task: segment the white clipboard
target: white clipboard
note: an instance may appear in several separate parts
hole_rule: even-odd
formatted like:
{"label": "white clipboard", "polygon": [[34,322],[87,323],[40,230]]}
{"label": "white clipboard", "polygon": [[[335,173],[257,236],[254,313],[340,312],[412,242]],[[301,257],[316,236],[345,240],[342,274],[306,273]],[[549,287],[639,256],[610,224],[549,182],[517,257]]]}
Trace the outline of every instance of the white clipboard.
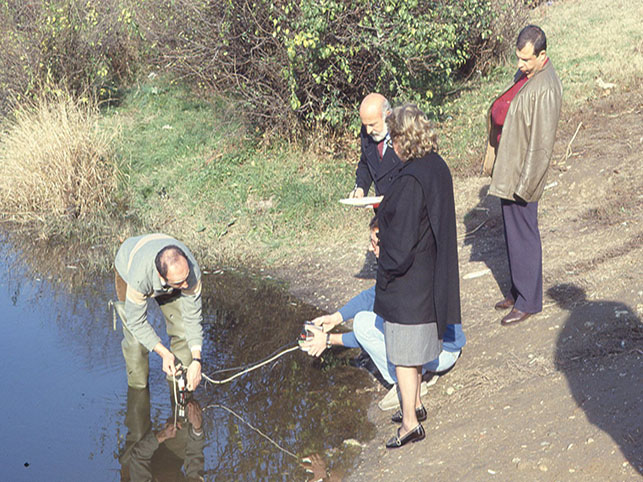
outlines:
{"label": "white clipboard", "polygon": [[340,199],[339,202],[346,205],[361,207],[375,207],[381,203],[383,196],[368,196],[370,197],[354,198],[350,198]]}

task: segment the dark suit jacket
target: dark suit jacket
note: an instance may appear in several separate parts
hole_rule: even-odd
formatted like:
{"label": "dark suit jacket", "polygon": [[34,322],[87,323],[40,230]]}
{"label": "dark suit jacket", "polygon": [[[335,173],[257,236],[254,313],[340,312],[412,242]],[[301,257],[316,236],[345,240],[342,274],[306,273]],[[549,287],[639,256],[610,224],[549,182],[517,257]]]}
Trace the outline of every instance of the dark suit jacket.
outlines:
{"label": "dark suit jacket", "polygon": [[367,132],[363,125],[360,133],[361,147],[361,156],[356,171],[356,187],[360,187],[364,190],[364,194],[367,195],[372,183],[375,183],[375,195],[384,195],[391,183],[396,176],[401,165],[401,162],[391,146],[388,146],[384,154],[383,159],[380,160],[377,148],[377,144]]}
{"label": "dark suit jacket", "polygon": [[439,338],[443,336],[447,324],[456,324],[461,322],[456,224],[452,178],[448,167],[442,158],[434,152],[420,159],[408,160],[403,166],[378,209],[380,245],[374,311],[388,321],[403,324],[416,324],[437,322]]}

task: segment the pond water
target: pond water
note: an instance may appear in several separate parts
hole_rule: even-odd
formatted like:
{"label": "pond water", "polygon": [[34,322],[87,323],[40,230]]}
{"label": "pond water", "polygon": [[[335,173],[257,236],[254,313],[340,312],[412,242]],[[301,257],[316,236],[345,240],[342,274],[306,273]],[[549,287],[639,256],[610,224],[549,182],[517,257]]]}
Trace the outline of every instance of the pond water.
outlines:
{"label": "pond water", "polygon": [[[356,353],[330,353],[324,361],[316,361],[299,350],[288,353],[269,364],[223,385],[201,385],[185,415],[173,409],[173,397],[156,355],[150,355],[150,390],[128,390],[120,344],[120,324],[113,330],[113,316],[107,304],[113,297],[113,277],[85,274],[79,265],[63,263],[55,273],[57,253],[41,249],[14,249],[6,239],[0,239],[0,308],[2,317],[5,378],[2,392],[1,455],[3,481],[144,480],[151,470],[157,480],[187,480],[187,475],[202,472],[206,480],[309,480],[312,476],[302,465],[302,458],[309,457],[319,470],[325,467],[339,474],[350,470],[357,451],[343,442],[348,439],[368,440],[375,430],[365,417],[370,395],[358,389],[370,384],[367,373],[349,366],[347,360]],[[286,294],[279,285],[229,272],[217,272],[204,276],[204,373],[221,380],[236,372],[222,369],[248,366],[294,344],[303,321],[320,313]],[[161,313],[152,302],[149,315],[158,333],[165,333]]]}

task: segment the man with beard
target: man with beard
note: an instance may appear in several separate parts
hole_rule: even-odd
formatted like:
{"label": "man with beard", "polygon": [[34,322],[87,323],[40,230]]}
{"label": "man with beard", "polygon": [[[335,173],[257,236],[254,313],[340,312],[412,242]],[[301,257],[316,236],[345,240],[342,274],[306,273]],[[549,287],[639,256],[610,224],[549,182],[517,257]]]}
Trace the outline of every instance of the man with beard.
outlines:
{"label": "man with beard", "polygon": [[348,197],[359,198],[366,196],[373,183],[375,188],[375,196],[383,195],[401,167],[401,163],[391,146],[390,139],[386,125],[386,117],[391,113],[391,107],[387,99],[379,93],[370,93],[362,101],[359,111],[362,127],[360,134],[361,146],[361,156],[356,171],[356,178],[355,187]]}

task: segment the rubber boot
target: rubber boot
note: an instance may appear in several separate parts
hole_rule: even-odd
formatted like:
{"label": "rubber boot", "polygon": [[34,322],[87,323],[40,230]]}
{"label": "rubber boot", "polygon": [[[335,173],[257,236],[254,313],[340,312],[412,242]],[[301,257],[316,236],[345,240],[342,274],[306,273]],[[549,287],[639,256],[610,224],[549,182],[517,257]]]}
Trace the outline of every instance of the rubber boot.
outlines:
{"label": "rubber boot", "polygon": [[123,330],[123,339],[121,343],[122,352],[126,363],[126,370],[128,381],[128,386],[132,388],[141,389],[148,387],[149,365],[149,353],[147,349],[137,341],[130,331],[126,327],[126,320],[124,308],[124,302],[118,301],[113,302],[115,311],[121,319]]}

